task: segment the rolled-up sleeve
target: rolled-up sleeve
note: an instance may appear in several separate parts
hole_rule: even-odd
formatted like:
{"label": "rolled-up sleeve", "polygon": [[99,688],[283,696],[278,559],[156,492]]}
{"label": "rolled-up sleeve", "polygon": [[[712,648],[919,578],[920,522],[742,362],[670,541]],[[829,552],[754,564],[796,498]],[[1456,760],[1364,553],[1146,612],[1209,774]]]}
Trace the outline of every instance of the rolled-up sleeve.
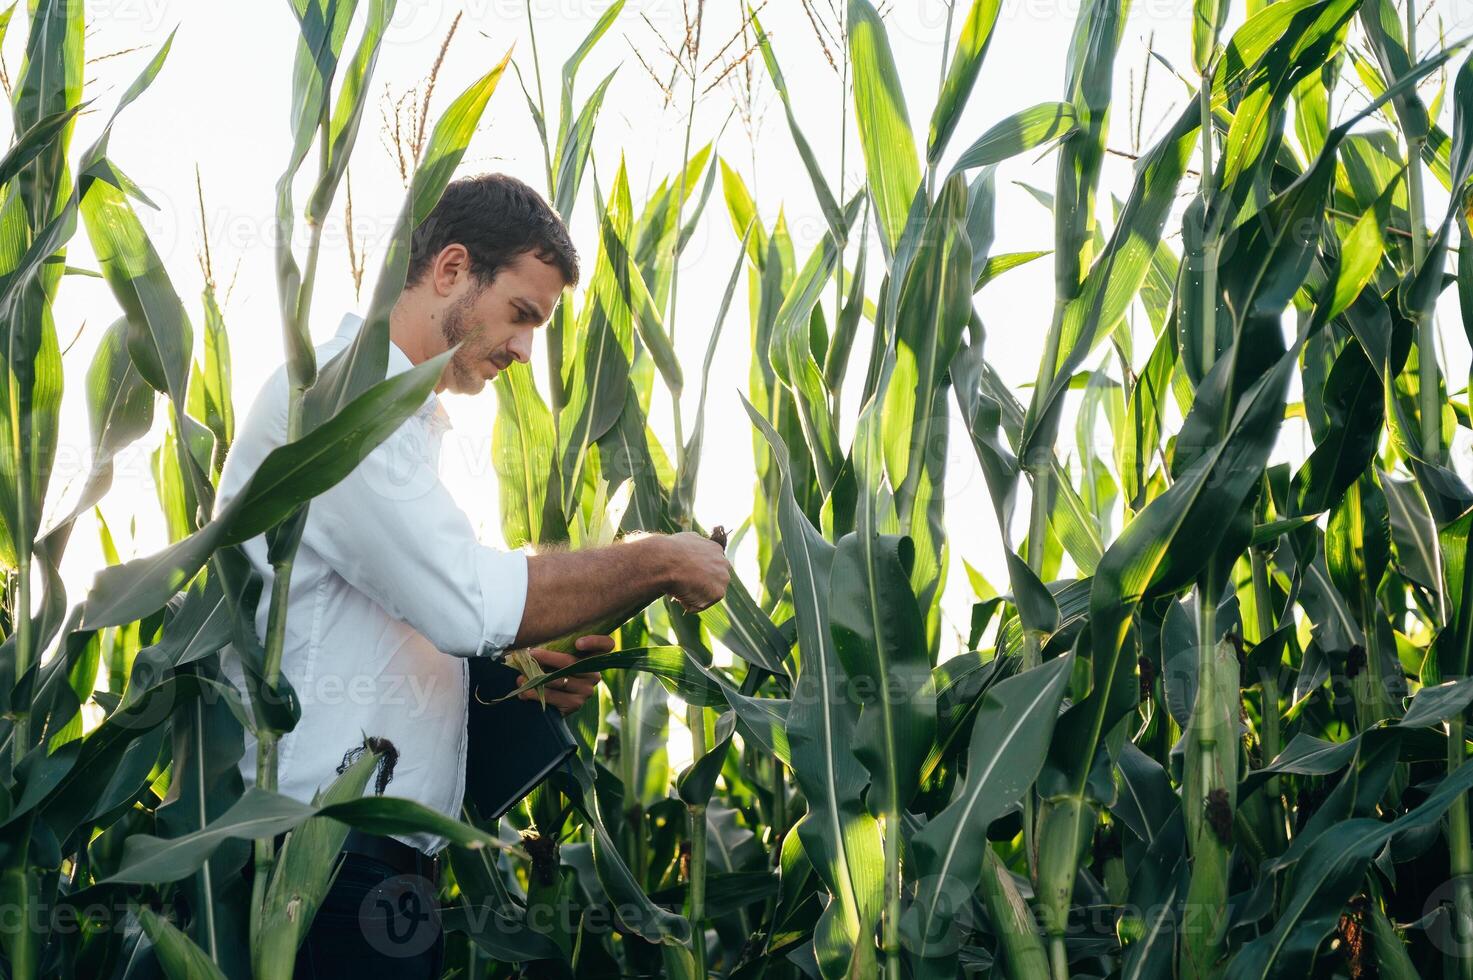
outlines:
{"label": "rolled-up sleeve", "polygon": [[458,656],[497,655],[512,645],[519,630],[527,598],[527,557],[523,552],[500,550],[480,543],[469,520],[442,483],[429,451],[424,421],[415,416],[369,454],[348,477],[311,501],[302,543],[320,555],[327,565],[393,615],[422,633],[442,652]]}

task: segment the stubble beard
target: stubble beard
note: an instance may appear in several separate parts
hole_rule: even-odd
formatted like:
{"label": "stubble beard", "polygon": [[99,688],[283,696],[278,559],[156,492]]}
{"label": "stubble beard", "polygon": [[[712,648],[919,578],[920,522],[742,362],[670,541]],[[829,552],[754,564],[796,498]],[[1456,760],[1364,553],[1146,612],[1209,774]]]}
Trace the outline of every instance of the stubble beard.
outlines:
{"label": "stubble beard", "polygon": [[[451,390],[462,393],[476,393],[485,385],[480,376],[472,368],[468,351],[463,348],[453,354],[449,367],[452,383],[448,386]],[[469,331],[466,321],[472,302],[471,297],[465,297],[447,310],[441,322],[441,332],[448,348],[462,341]]]}

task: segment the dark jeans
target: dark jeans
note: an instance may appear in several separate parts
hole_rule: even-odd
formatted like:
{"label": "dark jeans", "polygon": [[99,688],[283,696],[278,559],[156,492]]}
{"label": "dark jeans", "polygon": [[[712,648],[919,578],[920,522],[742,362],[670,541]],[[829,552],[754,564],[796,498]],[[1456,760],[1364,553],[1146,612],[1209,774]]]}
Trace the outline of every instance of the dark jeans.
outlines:
{"label": "dark jeans", "polygon": [[444,943],[436,906],[436,887],[421,877],[401,874],[386,863],[363,854],[347,853],[298,953],[295,965],[295,976],[307,980],[370,980],[381,976],[437,980],[442,972]]}

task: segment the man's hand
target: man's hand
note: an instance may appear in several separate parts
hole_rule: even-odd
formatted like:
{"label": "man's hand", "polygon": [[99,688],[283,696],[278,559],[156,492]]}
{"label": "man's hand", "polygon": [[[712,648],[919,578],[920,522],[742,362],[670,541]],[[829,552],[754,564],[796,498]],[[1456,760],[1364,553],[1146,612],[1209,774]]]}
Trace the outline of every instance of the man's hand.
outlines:
{"label": "man's hand", "polygon": [[[602,674],[595,672],[586,674],[570,675],[544,685],[540,690],[547,703],[555,707],[566,716],[578,710],[595,692]],[[544,670],[549,673],[576,663],[580,657],[539,648],[533,648],[528,651]],[[581,656],[611,652],[615,645],[612,636],[590,635],[578,638],[575,645]],[[518,696],[523,699],[538,701],[538,690],[528,690]],[[526,677],[518,675],[518,686],[526,682]]]}
{"label": "man's hand", "polygon": [[699,612],[724,598],[730,579],[730,566],[722,545],[695,532],[682,532],[666,537],[671,571],[669,595],[688,612]]}

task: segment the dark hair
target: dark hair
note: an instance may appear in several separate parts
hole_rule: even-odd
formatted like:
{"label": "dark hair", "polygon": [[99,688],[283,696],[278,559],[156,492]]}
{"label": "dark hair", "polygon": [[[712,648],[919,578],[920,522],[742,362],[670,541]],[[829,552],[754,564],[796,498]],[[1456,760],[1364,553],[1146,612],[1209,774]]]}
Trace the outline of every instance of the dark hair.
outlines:
{"label": "dark hair", "polygon": [[543,198],[527,184],[509,175],[492,173],[454,180],[447,186],[441,198],[413,235],[406,287],[416,286],[440,251],[452,244],[462,244],[469,252],[471,273],[482,286],[489,284],[501,268],[521,254],[530,251],[544,261],[557,264],[567,285],[576,285],[579,276],[578,257],[563,221]]}

